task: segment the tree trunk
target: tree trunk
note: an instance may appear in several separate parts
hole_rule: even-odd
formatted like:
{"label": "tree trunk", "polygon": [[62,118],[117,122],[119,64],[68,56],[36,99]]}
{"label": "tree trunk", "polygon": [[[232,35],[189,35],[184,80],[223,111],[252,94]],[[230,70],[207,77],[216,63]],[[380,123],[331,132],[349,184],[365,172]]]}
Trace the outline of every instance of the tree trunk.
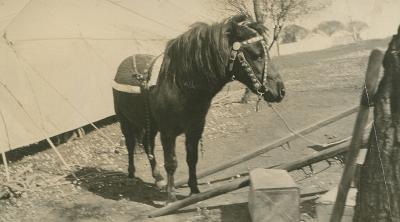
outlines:
{"label": "tree trunk", "polygon": [[[257,22],[265,23],[265,13],[264,4],[264,0],[253,0],[254,12],[256,19]],[[250,99],[251,93],[251,92],[247,87],[246,90],[242,97],[240,101],[240,103],[248,103]]]}
{"label": "tree trunk", "polygon": [[361,170],[361,175],[360,182],[358,186],[359,190],[357,197],[357,203],[353,222],[389,222],[400,221],[400,128],[400,55],[392,52],[400,51],[400,35],[393,38],[386,53],[384,61],[385,74],[380,83],[378,91],[375,98],[374,123],[375,127],[371,131],[368,147],[368,153],[364,164]]}
{"label": "tree trunk", "polygon": [[277,56],[280,56],[280,45],[278,39],[276,42],[277,54]]}
{"label": "tree trunk", "polygon": [[264,0],[253,0],[254,11],[256,19],[256,21],[263,23],[265,22],[265,15],[264,4]]}

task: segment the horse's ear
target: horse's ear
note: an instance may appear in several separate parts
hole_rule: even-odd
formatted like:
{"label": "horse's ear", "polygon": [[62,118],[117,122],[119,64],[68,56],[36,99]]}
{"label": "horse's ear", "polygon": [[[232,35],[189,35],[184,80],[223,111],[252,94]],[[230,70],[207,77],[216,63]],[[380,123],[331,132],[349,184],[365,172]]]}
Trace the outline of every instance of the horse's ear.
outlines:
{"label": "horse's ear", "polygon": [[240,24],[241,26],[243,22],[249,21],[249,17],[247,15],[243,14],[239,14],[228,19],[225,23],[227,26],[226,33],[232,41],[233,36],[238,36],[238,35],[241,29],[240,28]]}
{"label": "horse's ear", "polygon": [[246,14],[238,14],[240,15],[236,15],[230,18],[230,20],[232,23],[236,23],[237,24],[243,22],[250,19],[249,18]]}

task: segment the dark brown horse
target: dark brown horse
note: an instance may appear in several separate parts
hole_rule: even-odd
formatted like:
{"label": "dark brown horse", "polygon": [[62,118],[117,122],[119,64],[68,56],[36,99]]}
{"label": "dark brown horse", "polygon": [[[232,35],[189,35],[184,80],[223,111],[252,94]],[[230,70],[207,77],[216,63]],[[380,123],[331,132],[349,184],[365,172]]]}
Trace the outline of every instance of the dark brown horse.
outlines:
{"label": "dark brown horse", "polygon": [[[188,184],[192,193],[199,193],[196,175],[196,166],[198,159],[198,144],[203,132],[207,113],[210,107],[212,99],[227,83],[233,80],[237,80],[244,84],[252,91],[268,102],[280,102],[285,94],[284,86],[279,74],[275,71],[269,58],[265,38],[266,29],[262,24],[252,21],[245,16],[240,15],[212,25],[201,23],[194,24],[191,29],[169,42],[166,47],[163,61],[156,86],[152,87],[146,96],[139,94],[130,94],[114,90],[115,110],[121,122],[121,129],[126,138],[129,155],[129,176],[134,177],[133,154],[133,148],[135,144],[135,136],[141,133],[146,128],[151,130],[145,132],[144,145],[152,167],[153,176],[158,183],[164,181],[158,170],[154,154],[154,142],[156,134],[159,131],[164,152],[164,164],[167,174],[167,181],[168,201],[176,200],[174,188],[174,174],[177,167],[175,148],[176,137],[184,132],[186,139],[186,160],[189,170],[189,177]],[[148,99],[150,113],[149,118],[151,125],[146,127],[145,100]]]}

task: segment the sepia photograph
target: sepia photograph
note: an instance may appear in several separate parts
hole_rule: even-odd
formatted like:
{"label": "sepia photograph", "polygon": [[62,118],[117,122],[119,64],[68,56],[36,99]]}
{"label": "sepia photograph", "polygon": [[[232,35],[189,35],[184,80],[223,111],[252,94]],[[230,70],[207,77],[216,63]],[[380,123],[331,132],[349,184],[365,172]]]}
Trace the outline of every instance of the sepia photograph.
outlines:
{"label": "sepia photograph", "polygon": [[400,0],[0,0],[0,222],[400,222]]}

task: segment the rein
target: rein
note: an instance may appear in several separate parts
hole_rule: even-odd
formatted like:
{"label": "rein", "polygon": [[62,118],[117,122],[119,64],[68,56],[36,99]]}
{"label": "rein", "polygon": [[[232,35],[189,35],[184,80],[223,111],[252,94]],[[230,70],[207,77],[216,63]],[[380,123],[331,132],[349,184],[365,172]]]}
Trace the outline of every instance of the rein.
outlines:
{"label": "rein", "polygon": [[[259,90],[264,86],[266,92],[269,90],[267,85],[268,69],[268,65],[266,60],[269,58],[268,53],[267,44],[265,39],[263,36],[257,35],[257,36],[241,42],[233,42],[232,49],[230,55],[228,67],[229,71],[232,72],[235,61],[238,60],[247,73],[251,80],[254,88],[257,92],[259,96],[262,96],[264,93]],[[258,80],[254,72],[254,71],[249,63],[246,59],[242,50],[241,49],[243,45],[253,44],[251,43],[261,42],[263,48],[265,61],[264,66],[262,77],[262,83]],[[232,77],[233,81],[235,78],[235,74]]]}

